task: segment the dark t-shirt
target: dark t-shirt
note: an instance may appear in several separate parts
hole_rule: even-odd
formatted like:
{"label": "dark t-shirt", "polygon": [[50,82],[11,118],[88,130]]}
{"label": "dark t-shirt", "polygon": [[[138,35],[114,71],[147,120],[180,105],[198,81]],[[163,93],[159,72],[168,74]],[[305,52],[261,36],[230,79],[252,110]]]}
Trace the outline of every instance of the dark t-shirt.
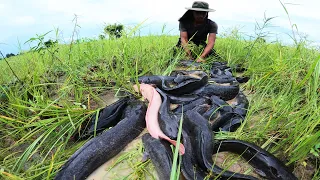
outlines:
{"label": "dark t-shirt", "polygon": [[[214,33],[218,34],[218,25],[213,21],[209,19],[207,19],[206,23],[203,24],[195,27],[192,21],[184,21],[179,23],[179,30],[185,32],[187,32],[188,36],[188,40],[193,42],[197,45],[201,44],[205,44],[205,42],[207,39],[207,35],[210,33]],[[180,38],[179,40],[179,45],[180,43]]]}

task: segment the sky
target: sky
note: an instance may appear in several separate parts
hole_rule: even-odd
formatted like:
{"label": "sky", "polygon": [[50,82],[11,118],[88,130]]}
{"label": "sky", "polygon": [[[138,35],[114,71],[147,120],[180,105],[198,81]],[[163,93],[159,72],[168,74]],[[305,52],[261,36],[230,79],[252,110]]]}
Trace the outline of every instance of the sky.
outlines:
{"label": "sky", "polygon": [[[0,50],[4,55],[8,53],[17,53],[21,50],[28,50],[31,46],[26,41],[33,37],[53,31],[44,37],[47,39],[56,39],[55,30],[58,29],[60,42],[68,42],[71,38],[75,23],[75,16],[77,16],[77,29],[76,38],[96,38],[103,32],[103,28],[106,24],[113,23],[120,23],[129,28],[142,23],[140,31],[141,35],[154,34],[161,34],[163,25],[165,25],[165,33],[178,35],[178,20],[186,11],[185,7],[191,7],[194,0],[159,0],[157,1],[145,0],[43,0],[0,0],[0,15],[1,19],[0,28]],[[298,30],[299,34],[304,36],[316,46],[320,45],[320,38],[318,31],[320,28],[320,14],[318,9],[320,6],[320,0],[280,0],[286,8],[285,10],[279,0],[205,0],[209,3],[209,7],[217,11],[209,13],[209,18],[218,24],[218,37],[228,32],[232,29],[236,28],[242,33],[249,35],[254,35],[256,23],[262,24],[264,17],[275,17],[264,31],[270,32],[270,41],[277,38],[289,43],[292,41],[289,35],[292,35],[292,25],[294,24],[294,31]]]}

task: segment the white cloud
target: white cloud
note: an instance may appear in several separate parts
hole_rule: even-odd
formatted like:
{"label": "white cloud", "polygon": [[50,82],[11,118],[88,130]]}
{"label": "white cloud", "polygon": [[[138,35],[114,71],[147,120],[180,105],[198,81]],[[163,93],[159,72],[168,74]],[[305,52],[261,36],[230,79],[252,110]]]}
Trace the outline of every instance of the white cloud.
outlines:
{"label": "white cloud", "polygon": [[19,17],[14,17],[13,22],[12,21],[13,25],[18,26],[29,26],[34,24],[36,20],[35,19],[34,17],[30,16],[17,16]]}

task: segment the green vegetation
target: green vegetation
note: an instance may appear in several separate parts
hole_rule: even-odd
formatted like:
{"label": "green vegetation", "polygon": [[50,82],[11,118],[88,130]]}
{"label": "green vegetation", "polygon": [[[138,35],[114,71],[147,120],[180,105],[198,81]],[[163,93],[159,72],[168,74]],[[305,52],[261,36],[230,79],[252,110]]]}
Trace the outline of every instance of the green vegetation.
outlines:
{"label": "green vegetation", "polygon": [[[81,123],[85,122],[102,107],[95,104],[100,100],[99,95],[106,92],[116,94],[120,92],[127,91],[134,93],[131,82],[136,81],[138,76],[151,74],[166,75],[174,69],[179,59],[185,58],[182,53],[172,58],[172,49],[175,45],[178,37],[165,35],[138,37],[129,32],[121,37],[107,40],[96,40],[74,41],[68,45],[64,45],[53,43],[48,47],[29,52],[0,61],[1,72],[0,79],[0,148],[0,177],[7,179],[52,179],[57,171],[76,150],[86,142],[74,142],[70,137],[79,130]],[[308,47],[305,41],[298,42],[293,46],[284,46],[280,42],[268,43],[261,40],[247,41],[235,30],[230,33],[220,35],[215,46],[217,51],[233,69],[238,63],[247,68],[245,75],[250,76],[251,80],[240,88],[249,96],[250,104],[248,114],[245,122],[235,133],[219,133],[215,135],[215,139],[234,138],[249,141],[257,144],[275,155],[289,166],[294,168],[296,174],[304,174],[296,170],[310,166],[317,171],[313,179],[319,179],[320,113],[320,52]],[[143,167],[152,165],[136,161],[139,176],[143,178]],[[210,65],[211,59],[203,67],[205,71]],[[44,47],[42,38],[38,47]],[[37,37],[31,40],[37,41]]]}
{"label": "green vegetation", "polygon": [[104,34],[99,35],[99,39],[104,39],[106,34],[107,35],[108,35],[110,39],[116,38],[120,38],[122,35],[122,34],[124,27],[122,24],[118,24],[114,23],[116,24],[111,24],[107,25],[104,29]]}

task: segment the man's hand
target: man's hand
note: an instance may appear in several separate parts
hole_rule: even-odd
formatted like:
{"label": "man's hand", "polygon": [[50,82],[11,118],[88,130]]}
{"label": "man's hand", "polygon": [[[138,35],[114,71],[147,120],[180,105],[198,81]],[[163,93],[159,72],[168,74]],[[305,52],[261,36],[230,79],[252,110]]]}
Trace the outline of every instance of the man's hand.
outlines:
{"label": "man's hand", "polygon": [[201,63],[202,62],[206,62],[206,60],[204,58],[200,57],[196,59],[196,62]]}

